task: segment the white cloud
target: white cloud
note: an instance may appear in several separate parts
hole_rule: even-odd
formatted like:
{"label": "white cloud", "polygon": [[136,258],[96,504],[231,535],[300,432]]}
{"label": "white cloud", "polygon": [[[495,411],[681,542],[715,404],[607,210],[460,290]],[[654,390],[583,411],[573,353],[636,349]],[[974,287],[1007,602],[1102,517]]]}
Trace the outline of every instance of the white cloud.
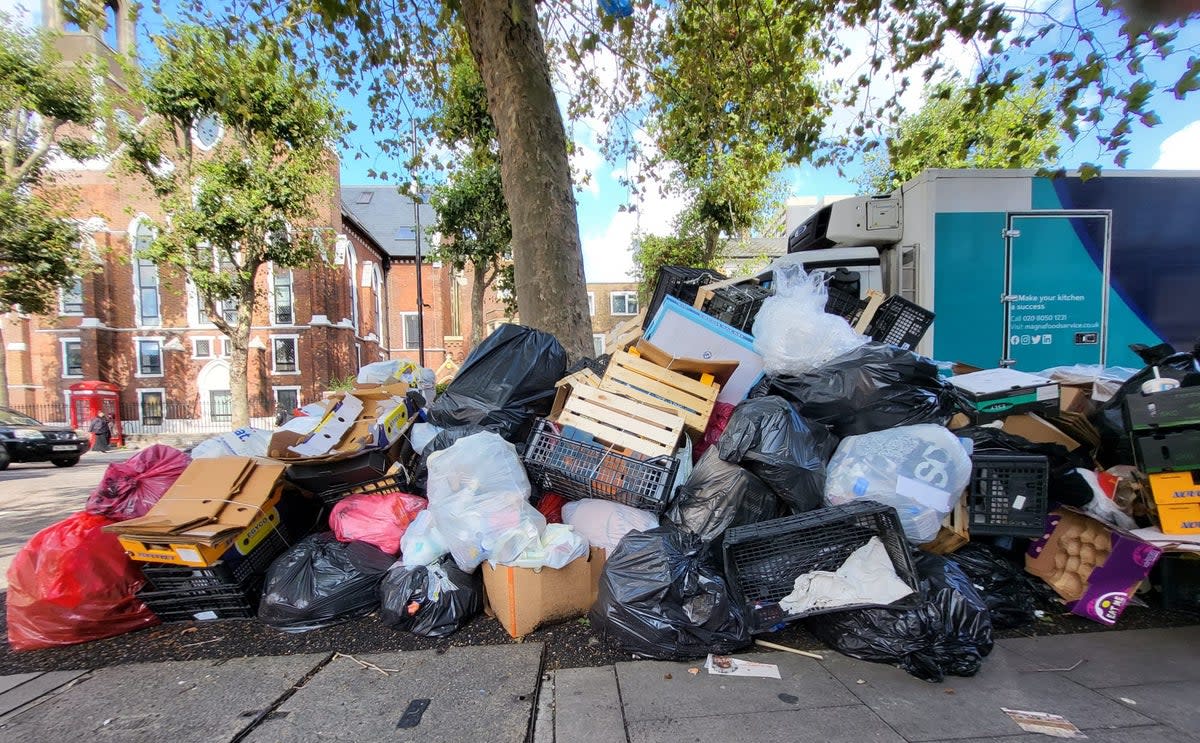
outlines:
{"label": "white cloud", "polygon": [[1200,120],[1196,120],[1164,139],[1159,148],[1159,157],[1152,167],[1154,169],[1169,169],[1173,170],[1194,169],[1200,169]]}
{"label": "white cloud", "polygon": [[7,15],[22,26],[33,27],[40,22],[40,4],[32,0],[0,0],[0,13]]}
{"label": "white cloud", "polygon": [[633,239],[637,234],[653,234],[666,235],[672,231],[674,219],[685,206],[685,198],[677,196],[648,195],[642,202],[637,211],[617,211],[602,233],[583,237],[582,242],[585,277],[588,282],[606,282],[627,281],[632,279],[633,260],[631,250]]}

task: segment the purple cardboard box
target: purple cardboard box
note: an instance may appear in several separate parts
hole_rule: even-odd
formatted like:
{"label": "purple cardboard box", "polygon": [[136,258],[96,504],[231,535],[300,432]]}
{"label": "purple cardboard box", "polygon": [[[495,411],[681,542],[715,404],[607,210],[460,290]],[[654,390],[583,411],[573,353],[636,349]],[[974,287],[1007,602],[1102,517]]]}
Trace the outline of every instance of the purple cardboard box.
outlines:
{"label": "purple cardboard box", "polygon": [[1044,536],[1032,542],[1026,554],[1026,571],[1041,578],[1066,600],[1071,613],[1108,625],[1113,625],[1126,607],[1132,595],[1162,554],[1162,550],[1122,530],[1114,528],[1072,509],[1061,509],[1048,514]]}

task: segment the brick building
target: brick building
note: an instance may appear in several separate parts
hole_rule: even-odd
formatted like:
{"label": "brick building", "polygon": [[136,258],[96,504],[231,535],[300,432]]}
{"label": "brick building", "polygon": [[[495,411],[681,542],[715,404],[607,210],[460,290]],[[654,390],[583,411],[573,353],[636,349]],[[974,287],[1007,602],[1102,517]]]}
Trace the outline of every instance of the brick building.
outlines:
{"label": "brick building", "polygon": [[591,316],[594,348],[597,357],[609,351],[605,347],[605,334],[618,324],[635,316],[639,313],[638,282],[616,282],[612,283],[587,283],[589,310]]}

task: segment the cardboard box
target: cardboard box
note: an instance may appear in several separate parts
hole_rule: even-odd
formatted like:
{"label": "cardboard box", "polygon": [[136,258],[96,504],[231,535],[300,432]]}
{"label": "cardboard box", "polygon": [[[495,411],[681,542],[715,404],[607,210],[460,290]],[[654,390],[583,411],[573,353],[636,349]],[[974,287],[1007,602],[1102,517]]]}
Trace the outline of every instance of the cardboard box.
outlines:
{"label": "cardboard box", "polygon": [[1108,625],[1114,625],[1135,591],[1157,561],[1163,550],[1125,531],[1113,528],[1077,511],[1061,508],[1047,515],[1045,536],[1031,543],[1026,555],[1026,571],[1044,580],[1065,600],[1071,613]]}
{"label": "cardboard box", "polygon": [[1094,383],[1060,383],[1060,403],[1059,408],[1061,412],[1068,412],[1085,413],[1089,412],[1093,405],[1091,398]]}
{"label": "cardboard box", "polygon": [[656,315],[646,329],[644,337],[665,352],[677,356],[707,360],[724,359],[738,362],[737,368],[720,390],[718,401],[736,405],[743,400],[762,376],[763,359],[754,349],[754,339],[748,334],[732,328],[669,295],[663,302]]}
{"label": "cardboard box", "polygon": [[1200,534],[1200,503],[1157,504],[1156,508],[1159,523],[1162,533],[1170,535],[1185,535]]}
{"label": "cardboard box", "polygon": [[486,562],[481,566],[488,607],[512,637],[521,637],[543,625],[584,616],[595,602],[601,573],[606,560],[605,550],[592,546],[588,558],[580,558],[559,569],[544,568],[535,569],[500,566],[493,567]]}
{"label": "cardboard box", "polygon": [[1046,443],[1059,444],[1071,451],[1080,448],[1081,444],[1047,421],[1035,415],[1028,414],[1005,417],[1002,424],[1002,430],[1008,433],[1022,437],[1034,443]]}
{"label": "cardboard box", "polygon": [[1155,503],[1161,505],[1184,504],[1200,504],[1200,470],[1183,472],[1168,472],[1152,474],[1148,477],[1151,492]]}
{"label": "cardboard box", "polygon": [[270,506],[264,515],[240,533],[218,541],[212,545],[171,541],[144,541],[144,537],[129,535],[118,535],[118,540],[132,561],[200,567],[209,567],[218,562],[233,564],[240,562],[264,541],[280,525],[281,517],[277,506]]}
{"label": "cardboard box", "polygon": [[[403,382],[355,390],[332,397],[325,419],[311,433],[301,434],[293,431],[279,430],[272,435],[268,449],[268,456],[283,461],[302,461],[307,462],[334,461],[351,457],[367,449],[387,447],[394,442],[407,424],[407,408],[403,402],[388,410],[395,398],[403,399],[410,388]],[[314,453],[306,454],[295,451],[296,446]]]}
{"label": "cardboard box", "polygon": [[219,457],[193,460],[172,486],[145,516],[105,526],[104,531],[115,534],[127,549],[145,555],[140,559],[203,566],[213,563],[242,537],[269,521],[271,513],[291,486],[282,478],[287,466],[273,461],[244,457]]}
{"label": "cardboard box", "polygon": [[1029,412],[1052,414],[1058,412],[1060,395],[1058,383],[1046,378],[1006,368],[985,370],[951,377],[947,380],[957,388],[962,398],[969,408],[968,414],[975,423],[986,423],[1012,415]]}
{"label": "cardboard box", "polygon": [[657,365],[699,380],[704,374],[710,374],[719,385],[725,386],[739,365],[737,360],[711,360],[676,356],[656,346],[643,338],[638,340],[634,347],[641,357]]}

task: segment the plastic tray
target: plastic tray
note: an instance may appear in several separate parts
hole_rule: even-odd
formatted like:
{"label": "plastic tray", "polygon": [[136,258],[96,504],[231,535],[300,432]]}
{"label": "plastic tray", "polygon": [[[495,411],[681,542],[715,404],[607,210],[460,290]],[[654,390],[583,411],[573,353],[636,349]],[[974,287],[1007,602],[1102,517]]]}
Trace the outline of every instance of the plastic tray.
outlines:
{"label": "plastic tray", "polygon": [[243,587],[266,572],[272,562],[289,547],[292,541],[284,524],[280,523],[253,549],[241,559],[236,561],[222,561],[205,568],[177,565],[146,563],[141,564],[141,569],[151,590],[165,590],[222,587]]}
{"label": "plastic tray", "polygon": [[891,296],[884,300],[869,322],[865,334],[877,342],[886,343],[905,349],[912,349],[921,341],[934,319],[934,313],[898,296]]}
{"label": "plastic tray", "polygon": [[557,493],[569,500],[595,498],[607,500],[660,514],[666,509],[672,492],[677,465],[676,458],[664,456],[646,459],[622,455],[598,444],[584,442],[567,437],[550,421],[539,418],[529,439],[523,460],[532,482],[543,490]]}
{"label": "plastic tray", "polygon": [[[797,576],[819,570],[836,571],[853,552],[873,537],[880,537],[900,579],[917,591],[919,579],[895,508],[870,501],[858,501],[840,506],[825,508],[794,516],[732,528],[725,532],[723,547],[725,573],[739,601],[743,602],[752,632],[764,632],[779,624],[812,615],[874,605],[870,604],[847,606],[798,614],[786,614],[778,602],[792,592]],[[921,600],[916,594],[890,605],[898,608],[915,606]]]}
{"label": "plastic tray", "polygon": [[836,287],[830,283],[828,287],[828,295],[825,307],[825,313],[842,316],[852,327],[857,323],[870,300],[865,298],[860,298],[856,295]]}
{"label": "plastic tray", "polygon": [[747,286],[727,286],[714,291],[711,297],[704,303],[703,312],[739,330],[749,333],[764,300],[772,295],[771,291],[755,285]]}
{"label": "plastic tray", "polygon": [[699,287],[726,279],[723,275],[715,271],[681,266],[662,266],[657,274],[654,293],[647,307],[643,327],[647,327],[667,296],[675,296],[690,307],[695,301]]}
{"label": "plastic tray", "polygon": [[405,488],[408,482],[405,476],[398,473],[354,484],[337,486],[319,493],[318,497],[327,506],[333,506],[349,495],[358,494],[376,494],[408,492]]}
{"label": "plastic tray", "polygon": [[1040,455],[990,454],[975,454],[972,458],[973,472],[967,495],[968,511],[968,530],[971,535],[992,535],[1034,537],[1043,535],[1048,503],[1048,459]]}
{"label": "plastic tray", "polygon": [[258,580],[245,587],[215,587],[204,589],[185,589],[162,591],[140,591],[137,595],[162,622],[183,621],[199,621],[216,619],[255,618],[261,595],[262,581]]}

